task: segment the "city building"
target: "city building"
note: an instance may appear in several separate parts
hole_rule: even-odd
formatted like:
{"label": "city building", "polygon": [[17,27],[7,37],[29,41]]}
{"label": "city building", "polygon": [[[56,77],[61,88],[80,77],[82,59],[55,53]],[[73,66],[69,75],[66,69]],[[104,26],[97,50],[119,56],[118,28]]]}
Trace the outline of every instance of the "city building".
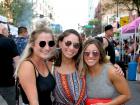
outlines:
{"label": "city building", "polygon": [[39,19],[42,18],[46,19],[46,20],[48,24],[48,26],[52,23],[53,23],[55,19],[54,20],[55,16],[54,17],[55,14],[53,9],[54,5],[53,4],[54,0],[32,0],[33,7],[33,11],[34,15],[33,24]]}
{"label": "city building", "polygon": [[88,17],[90,19],[88,20],[93,19],[94,15],[94,5],[93,1],[95,0],[88,0]]}
{"label": "city building", "polygon": [[[125,25],[132,21],[136,18],[136,12],[134,11],[132,12],[128,11],[128,10],[124,5],[120,4],[117,2],[115,3],[111,0],[109,2],[106,0],[100,0],[95,10],[95,16],[94,14],[95,18],[96,18],[100,20],[101,20],[102,24],[102,33],[104,30],[104,26],[108,24],[112,24],[114,28],[115,27],[116,29],[115,30],[120,27]],[[114,4],[112,5],[109,4]]]}

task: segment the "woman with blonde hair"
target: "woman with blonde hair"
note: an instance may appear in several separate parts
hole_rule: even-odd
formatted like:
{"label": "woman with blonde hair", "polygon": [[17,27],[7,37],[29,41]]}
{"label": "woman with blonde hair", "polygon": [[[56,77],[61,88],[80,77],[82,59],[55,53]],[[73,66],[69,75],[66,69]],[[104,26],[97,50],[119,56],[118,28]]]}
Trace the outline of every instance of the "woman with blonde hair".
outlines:
{"label": "woman with blonde hair", "polygon": [[23,97],[23,101],[25,104],[34,105],[51,105],[52,103],[51,97],[50,95],[53,90],[55,86],[55,81],[50,71],[49,67],[52,63],[48,61],[47,63],[46,60],[50,54],[53,49],[54,49],[54,45],[55,45],[53,36],[52,31],[48,29],[43,28],[41,29],[36,30],[31,33],[29,40],[25,49],[22,56],[21,57],[20,62],[17,68],[15,75],[18,77],[20,85],[21,85],[21,92]]}
{"label": "woman with blonde hair", "polygon": [[[116,69],[111,63],[107,63],[110,61],[106,59],[105,49],[104,51],[103,46],[98,40],[91,38],[93,39],[90,39],[86,40],[83,46],[83,50],[81,54],[79,69],[80,74],[85,75],[86,79],[87,97],[86,105],[91,105],[89,104],[98,105],[121,105],[128,101],[130,98],[130,91],[127,82],[124,77],[117,74],[115,69]],[[119,93],[119,95],[113,97],[114,93]],[[107,101],[106,102],[106,103],[103,102]]]}

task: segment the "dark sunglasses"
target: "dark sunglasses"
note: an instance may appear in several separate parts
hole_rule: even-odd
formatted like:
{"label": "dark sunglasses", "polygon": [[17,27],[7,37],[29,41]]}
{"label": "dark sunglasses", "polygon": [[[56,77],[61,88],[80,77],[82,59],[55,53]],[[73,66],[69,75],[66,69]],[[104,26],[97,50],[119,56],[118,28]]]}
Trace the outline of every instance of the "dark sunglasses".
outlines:
{"label": "dark sunglasses", "polygon": [[72,43],[71,41],[67,41],[66,43],[65,41],[65,44],[68,48],[70,45],[74,45],[72,46],[76,49],[79,49],[80,47],[80,43]]}
{"label": "dark sunglasses", "polygon": [[[43,48],[46,46],[46,41],[40,41],[39,44],[40,47]],[[48,41],[48,45],[49,47],[53,47],[55,44],[55,42],[53,41]]]}
{"label": "dark sunglasses", "polygon": [[94,51],[90,52],[84,52],[84,56],[89,57],[90,55],[91,53],[92,55],[92,56],[96,57],[100,55],[101,54],[97,51]]}

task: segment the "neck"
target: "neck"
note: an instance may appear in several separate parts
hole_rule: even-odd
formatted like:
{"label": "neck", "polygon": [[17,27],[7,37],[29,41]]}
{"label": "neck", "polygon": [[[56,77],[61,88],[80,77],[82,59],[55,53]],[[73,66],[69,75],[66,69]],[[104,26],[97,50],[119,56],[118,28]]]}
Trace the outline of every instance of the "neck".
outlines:
{"label": "neck", "polygon": [[65,64],[70,65],[68,64],[73,64],[74,62],[74,60],[73,59],[69,59],[65,57],[62,57],[62,63]]}
{"label": "neck", "polygon": [[99,73],[101,70],[102,65],[98,63],[98,64],[95,65],[91,67],[89,67],[89,72],[91,75],[95,75]]}
{"label": "neck", "polygon": [[43,60],[45,59],[40,58],[36,56],[32,56],[31,58],[35,63],[40,64],[45,61]]}

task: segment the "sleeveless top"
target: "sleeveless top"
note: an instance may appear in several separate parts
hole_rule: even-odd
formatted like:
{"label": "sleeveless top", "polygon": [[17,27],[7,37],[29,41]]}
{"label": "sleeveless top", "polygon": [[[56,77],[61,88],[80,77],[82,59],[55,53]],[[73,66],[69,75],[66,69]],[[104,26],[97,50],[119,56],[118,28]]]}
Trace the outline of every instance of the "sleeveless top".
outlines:
{"label": "sleeveless top", "polygon": [[[45,77],[40,74],[37,69],[33,62],[30,60],[26,60],[32,63],[35,69],[36,81],[37,92],[38,94],[39,105],[52,105],[51,96],[51,92],[54,90],[55,86],[56,82],[55,84],[55,79],[54,78],[50,72],[49,71],[48,76]],[[27,104],[29,103],[27,98],[22,88],[21,91],[21,92],[23,100],[24,103]],[[38,73],[38,77],[36,73],[36,71]]]}
{"label": "sleeveless top", "polygon": [[115,48],[113,42],[108,40],[106,37],[102,37],[104,38],[108,41],[108,45],[105,49],[107,55],[110,56],[110,60],[112,64],[115,64]]}
{"label": "sleeveless top", "polygon": [[54,73],[56,81],[56,86],[53,93],[54,99],[54,105],[83,105],[85,104],[85,100],[87,96],[86,95],[86,87],[85,78],[79,78],[78,72],[76,70],[74,73],[68,74],[62,74],[55,70]]}
{"label": "sleeveless top", "polygon": [[86,75],[86,80],[87,92],[88,98],[113,98],[114,96],[114,92],[116,95],[117,90],[116,92],[115,88],[109,79],[108,73],[109,69],[108,69],[110,66],[110,64],[105,64],[104,63],[103,68],[100,74],[100,75],[93,77],[89,76],[91,75],[89,74]]}

